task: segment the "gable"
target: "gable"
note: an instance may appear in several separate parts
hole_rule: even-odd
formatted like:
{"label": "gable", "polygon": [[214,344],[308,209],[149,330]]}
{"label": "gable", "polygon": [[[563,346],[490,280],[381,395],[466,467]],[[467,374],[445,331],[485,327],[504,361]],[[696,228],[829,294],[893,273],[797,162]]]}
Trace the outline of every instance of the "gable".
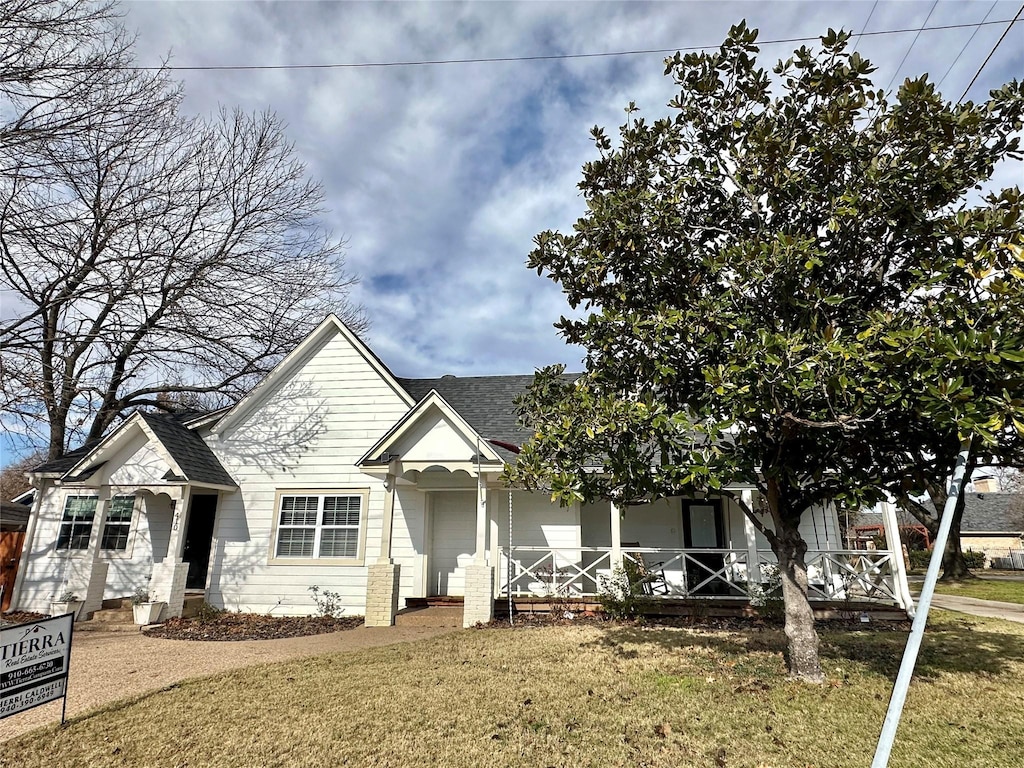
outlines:
{"label": "gable", "polygon": [[125,445],[105,466],[99,476],[106,476],[106,484],[114,486],[131,486],[164,484],[166,475],[174,473],[163,452],[155,445],[139,430],[140,434]]}
{"label": "gable", "polygon": [[396,453],[406,462],[449,461],[471,461],[477,453],[476,444],[472,437],[457,427],[452,419],[445,415],[437,405],[432,403],[416,420],[404,434],[390,446],[389,451]]}
{"label": "gable", "polygon": [[229,410],[212,429],[214,435],[226,434],[238,428],[261,412],[266,412],[268,403],[276,402],[278,408],[283,400],[299,401],[304,397],[316,400],[324,390],[336,390],[339,386],[374,392],[369,397],[384,397],[388,404],[398,402],[407,409],[415,403],[387,368],[357,336],[336,316],[330,315],[313,332],[278,364],[256,388]]}

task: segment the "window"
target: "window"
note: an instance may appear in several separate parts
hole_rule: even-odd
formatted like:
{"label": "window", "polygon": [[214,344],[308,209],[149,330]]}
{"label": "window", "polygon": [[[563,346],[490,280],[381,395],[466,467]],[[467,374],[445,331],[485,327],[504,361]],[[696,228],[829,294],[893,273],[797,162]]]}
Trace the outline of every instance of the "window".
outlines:
{"label": "window", "polygon": [[91,531],[97,503],[97,497],[69,496],[66,501],[56,545],[56,550],[84,550],[88,548]]}
{"label": "window", "polygon": [[116,496],[111,499],[103,530],[100,549],[126,551],[135,502],[135,496]]}
{"label": "window", "polygon": [[283,558],[358,558],[359,551],[361,506],[363,497],[359,495],[302,494],[298,495],[281,495],[275,556]]}

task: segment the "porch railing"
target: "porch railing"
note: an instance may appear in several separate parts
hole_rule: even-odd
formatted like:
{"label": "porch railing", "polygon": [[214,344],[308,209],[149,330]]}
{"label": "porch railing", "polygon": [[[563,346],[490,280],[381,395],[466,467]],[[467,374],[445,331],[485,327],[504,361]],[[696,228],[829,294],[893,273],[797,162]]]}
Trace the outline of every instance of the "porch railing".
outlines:
{"label": "porch railing", "polygon": [[[630,547],[621,551],[624,571],[653,597],[682,598],[751,599],[778,596],[778,568],[775,556],[770,550],[757,550],[758,568],[749,569],[750,549],[687,549]],[[615,565],[610,547],[547,548],[518,546],[499,548],[495,582],[497,596],[576,598],[595,597],[606,590]],[[809,595],[812,600],[864,600],[897,602],[891,553],[887,551],[829,550],[807,552]]]}

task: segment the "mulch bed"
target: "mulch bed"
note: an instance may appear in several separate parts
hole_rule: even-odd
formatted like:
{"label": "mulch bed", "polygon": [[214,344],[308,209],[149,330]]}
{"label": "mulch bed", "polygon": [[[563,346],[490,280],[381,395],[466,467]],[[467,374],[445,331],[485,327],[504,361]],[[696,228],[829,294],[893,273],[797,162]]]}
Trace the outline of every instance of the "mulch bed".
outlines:
{"label": "mulch bed", "polygon": [[0,615],[0,626],[6,626],[22,624],[31,622],[46,618],[46,615],[27,611],[11,611]]}
{"label": "mulch bed", "polygon": [[147,636],[178,640],[223,641],[264,640],[299,637],[354,629],[363,625],[364,620],[362,616],[339,617],[277,617],[258,614],[224,612],[212,617],[200,618],[173,618],[162,624],[146,630]]}

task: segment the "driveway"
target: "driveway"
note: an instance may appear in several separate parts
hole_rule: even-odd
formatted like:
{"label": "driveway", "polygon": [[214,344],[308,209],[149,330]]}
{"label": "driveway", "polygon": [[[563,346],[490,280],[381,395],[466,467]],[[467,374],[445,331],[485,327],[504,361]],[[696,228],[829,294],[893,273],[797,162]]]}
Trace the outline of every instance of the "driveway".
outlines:
{"label": "driveway", "polygon": [[[371,628],[363,627],[342,632],[276,640],[225,642],[208,642],[169,640],[149,637],[138,631],[81,631],[75,633],[71,659],[66,714],[70,718],[92,709],[120,700],[130,698],[191,678],[213,674],[253,665],[419,640],[454,631],[451,627],[393,626]],[[58,700],[0,721],[0,743],[34,728],[60,720],[61,704]]]}

